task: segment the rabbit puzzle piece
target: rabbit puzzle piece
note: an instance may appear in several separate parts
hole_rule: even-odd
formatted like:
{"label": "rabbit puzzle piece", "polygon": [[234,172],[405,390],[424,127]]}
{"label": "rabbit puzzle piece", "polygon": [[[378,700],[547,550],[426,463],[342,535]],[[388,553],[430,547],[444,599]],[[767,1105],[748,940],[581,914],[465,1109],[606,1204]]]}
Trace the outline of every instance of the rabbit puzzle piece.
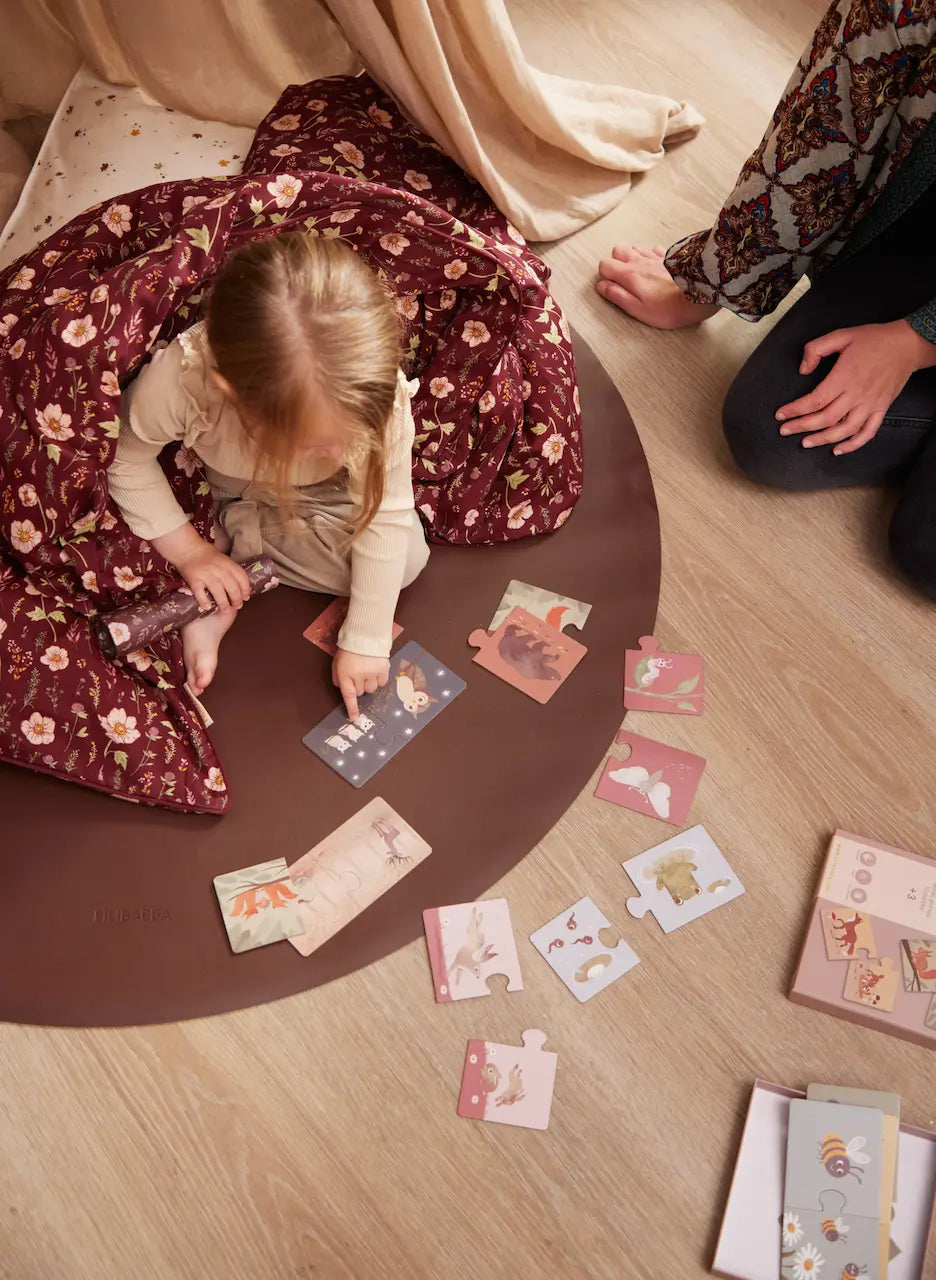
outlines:
{"label": "rabbit puzzle piece", "polygon": [[626,649],[624,681],[624,704],[626,708],[687,715],[700,715],[704,710],[704,679],[703,658],[698,655],[665,652],[661,650],[659,640],[652,636],[644,636],[639,639],[640,650]]}
{"label": "rabbit puzzle piece", "polygon": [[651,911],[664,931],[668,933],[741,895],[745,890],[704,826],[698,825],[623,863],[622,867],[641,896],[628,898],[626,905],[631,916],[641,918]]}
{"label": "rabbit puzzle piece", "polygon": [[[345,597],[336,597],[313,621],[303,632],[303,636],[325,652],[333,656],[337,653],[339,633],[347,615],[350,600]],[[392,638],[394,642],[404,629],[395,620],[392,627]]]}
{"label": "rabbit puzzle piece", "polygon": [[523,984],[507,899],[499,898],[477,902],[425,909],[423,918],[436,1001],[447,1002],[491,994],[486,980],[495,973],[507,976],[507,991],[523,990]]}
{"label": "rabbit puzzle piece", "polygon": [[884,1012],[893,1012],[900,975],[891,957],[885,956],[877,960],[854,960],[849,962],[843,992],[843,999],[873,1007]]}
{"label": "rabbit puzzle piece", "polygon": [[870,917],[855,910],[840,907],[836,909],[823,908],[820,913],[821,926],[827,954],[829,960],[849,960],[857,957],[863,949],[870,959],[877,955]]}
{"label": "rabbit puzzle piece", "polygon": [[542,1130],[548,1126],[558,1055],[542,1049],[547,1037],[541,1030],[529,1029],[522,1033],[522,1048],[474,1039],[468,1042],[457,1113],[462,1117]]}
{"label": "rabbit puzzle piece", "polygon": [[586,654],[587,648],[521,607],[514,607],[504,621],[492,634],[479,629],[471,633],[467,642],[479,650],[473,661],[540,703],[545,704]]}
{"label": "rabbit puzzle piece", "polygon": [[637,812],[657,817],[674,825],[681,825],[686,819],[705,766],[704,758],[622,730],[617,736],[616,743],[631,748],[625,763],[611,756],[607,761],[595,792],[596,796]]}
{"label": "rabbit puzzle piece", "polygon": [[290,876],[285,859],[278,858],[267,862],[215,877],[213,882],[232,952],[239,953],[293,937],[304,930],[300,912],[300,896],[298,888]]}
{"label": "rabbit puzzle piece", "polygon": [[514,607],[521,606],[529,613],[561,631],[567,626],[572,625],[581,630],[584,626],[591,611],[591,605],[518,580],[511,580],[488,627],[489,632],[495,632],[506,619]]}
{"label": "rabbit puzzle piece", "polygon": [[530,940],[550,966],[579,1002],[584,1003],[639,963],[639,958],[625,941],[619,940],[615,945],[607,936],[615,934],[609,921],[587,895],[531,935]]}

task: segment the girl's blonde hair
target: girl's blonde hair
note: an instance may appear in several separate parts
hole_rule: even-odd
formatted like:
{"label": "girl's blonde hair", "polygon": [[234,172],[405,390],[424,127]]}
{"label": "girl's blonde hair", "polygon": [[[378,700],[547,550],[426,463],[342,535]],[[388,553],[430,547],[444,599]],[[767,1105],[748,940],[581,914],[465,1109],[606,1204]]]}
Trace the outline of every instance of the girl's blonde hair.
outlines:
{"label": "girl's blonde hair", "polygon": [[300,232],[289,232],[259,240],[233,254],[214,279],[208,299],[206,318],[207,341],[218,371],[230,386],[246,430],[258,449],[257,476],[264,468],[284,509],[290,507],[290,470],[303,446],[329,435],[345,440],[350,478],[360,502],[354,523],[355,537],[370,523],[382,500],[385,474],[385,434],[394,406],[402,348],[400,325],[392,300],[376,276],[353,249],[338,239],[323,239]]}

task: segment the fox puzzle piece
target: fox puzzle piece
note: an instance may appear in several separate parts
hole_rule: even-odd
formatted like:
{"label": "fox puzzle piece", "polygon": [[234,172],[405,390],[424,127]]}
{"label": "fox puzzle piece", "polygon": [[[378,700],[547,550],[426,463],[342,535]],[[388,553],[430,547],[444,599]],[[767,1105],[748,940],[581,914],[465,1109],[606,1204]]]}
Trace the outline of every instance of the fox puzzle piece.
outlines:
{"label": "fox puzzle piece", "polygon": [[303,923],[300,916],[300,894],[289,874],[285,860],[280,858],[215,877],[213,882],[232,951],[238,953],[291,938],[303,931]]}
{"label": "fox puzzle piece", "polygon": [[486,980],[497,973],[507,976],[507,991],[523,990],[523,985],[507,899],[501,898],[423,910],[423,918],[436,1001],[446,1002],[491,994]]}
{"label": "fox puzzle piece", "polygon": [[584,646],[518,606],[513,609],[497,630],[490,634],[481,630],[472,631],[467,643],[479,649],[473,661],[542,704],[548,701],[588,651]]}
{"label": "fox puzzle piece", "polygon": [[893,1012],[897,991],[899,974],[891,957],[885,956],[877,960],[854,960],[849,962],[843,992],[843,999],[872,1007],[884,1012]]}
{"label": "fox puzzle piece", "polygon": [[855,958],[863,949],[869,958],[876,957],[876,950],[870,918],[853,909],[841,908],[835,909],[822,909],[820,913],[822,931],[828,960],[847,960]]}
{"label": "fox puzzle piece", "polygon": [[616,743],[631,748],[625,763],[614,757],[608,758],[595,792],[596,796],[639,813],[657,817],[674,825],[681,825],[686,819],[705,766],[704,758],[622,730],[617,736]]}
{"label": "fox puzzle piece", "polygon": [[548,1126],[558,1055],[542,1049],[547,1035],[540,1030],[528,1029],[522,1033],[523,1047],[493,1043],[474,1039],[468,1042],[457,1113],[462,1117],[543,1130]]}
{"label": "fox puzzle piece", "polygon": [[936,940],[923,938],[901,939],[901,952],[904,986],[905,992],[936,992]]}
{"label": "fox puzzle piece", "polygon": [[615,933],[607,919],[587,895],[531,935],[530,940],[550,966],[579,1002],[585,1002],[638,964],[639,958],[624,940],[612,941]]}
{"label": "fox puzzle piece", "polygon": [[572,625],[581,630],[584,626],[591,611],[591,605],[518,580],[511,580],[488,627],[488,632],[494,632],[505,620],[514,607],[521,606],[529,613],[561,631],[567,626]]}
{"label": "fox puzzle piece", "polygon": [[658,638],[651,636],[644,636],[639,639],[640,650],[626,650],[624,681],[624,706],[629,709],[655,711],[675,714],[698,715],[704,711],[704,683],[703,660],[699,655],[662,652]]}
{"label": "fox puzzle piece", "polygon": [[698,825],[623,863],[622,867],[641,896],[627,898],[626,906],[632,917],[641,918],[651,911],[663,930],[668,933],[741,895],[745,890],[703,825]]}
{"label": "fox puzzle piece", "polygon": [[[325,652],[333,656],[337,653],[338,636],[347,614],[349,601],[347,597],[338,597],[333,600],[303,632],[303,636]],[[394,620],[392,631],[392,639],[394,642],[404,629]]]}

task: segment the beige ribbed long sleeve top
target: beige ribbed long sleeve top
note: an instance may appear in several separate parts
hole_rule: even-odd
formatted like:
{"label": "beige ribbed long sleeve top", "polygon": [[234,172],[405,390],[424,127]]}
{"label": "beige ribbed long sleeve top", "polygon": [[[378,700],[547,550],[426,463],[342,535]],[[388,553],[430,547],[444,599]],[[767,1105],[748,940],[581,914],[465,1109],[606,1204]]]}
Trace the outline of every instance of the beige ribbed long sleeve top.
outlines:
{"label": "beige ribbed long sleeve top", "polygon": [[[212,471],[249,482],[255,473],[255,450],[236,410],[210,374],[211,362],[203,323],[178,336],[168,347],[158,352],[123,394],[119,440],[109,472],[109,490],[132,532],[150,541],[178,528],[189,519],[176,500],[158,460],[159,452],[174,440],[193,450]],[[391,649],[393,617],[403,577],[414,512],[411,459],[415,431],[410,404],[419,382],[406,380],[401,371],[394,408],[385,439],[385,484],[383,500],[372,522],[351,546],[351,590],[348,614],[338,639],[342,649],[368,656],[387,657]],[[305,457],[295,465],[289,479],[297,486],[317,484],[336,472],[333,461]]]}

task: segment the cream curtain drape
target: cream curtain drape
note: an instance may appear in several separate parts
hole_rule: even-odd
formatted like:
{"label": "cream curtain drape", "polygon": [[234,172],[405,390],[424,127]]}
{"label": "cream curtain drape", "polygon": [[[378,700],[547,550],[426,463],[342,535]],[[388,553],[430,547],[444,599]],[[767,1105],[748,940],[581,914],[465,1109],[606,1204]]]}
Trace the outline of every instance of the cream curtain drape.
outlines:
{"label": "cream curtain drape", "polygon": [[525,61],[503,0],[155,0],[30,0],[0,0],[5,35],[0,50],[0,110],[6,120],[28,113],[52,114],[78,64],[85,60],[102,77],[115,83],[138,85],[154,99],[198,117],[248,125],[257,124],[286,84],[367,68],[398,102],[403,110],[477,178],[499,206],[528,238],[547,241],[567,234],[611,209],[628,189],[632,174],[648,169],[663,156],[663,143],[695,133],[703,121],[692,108],[667,98],[617,86],[592,84],[540,73]]}

